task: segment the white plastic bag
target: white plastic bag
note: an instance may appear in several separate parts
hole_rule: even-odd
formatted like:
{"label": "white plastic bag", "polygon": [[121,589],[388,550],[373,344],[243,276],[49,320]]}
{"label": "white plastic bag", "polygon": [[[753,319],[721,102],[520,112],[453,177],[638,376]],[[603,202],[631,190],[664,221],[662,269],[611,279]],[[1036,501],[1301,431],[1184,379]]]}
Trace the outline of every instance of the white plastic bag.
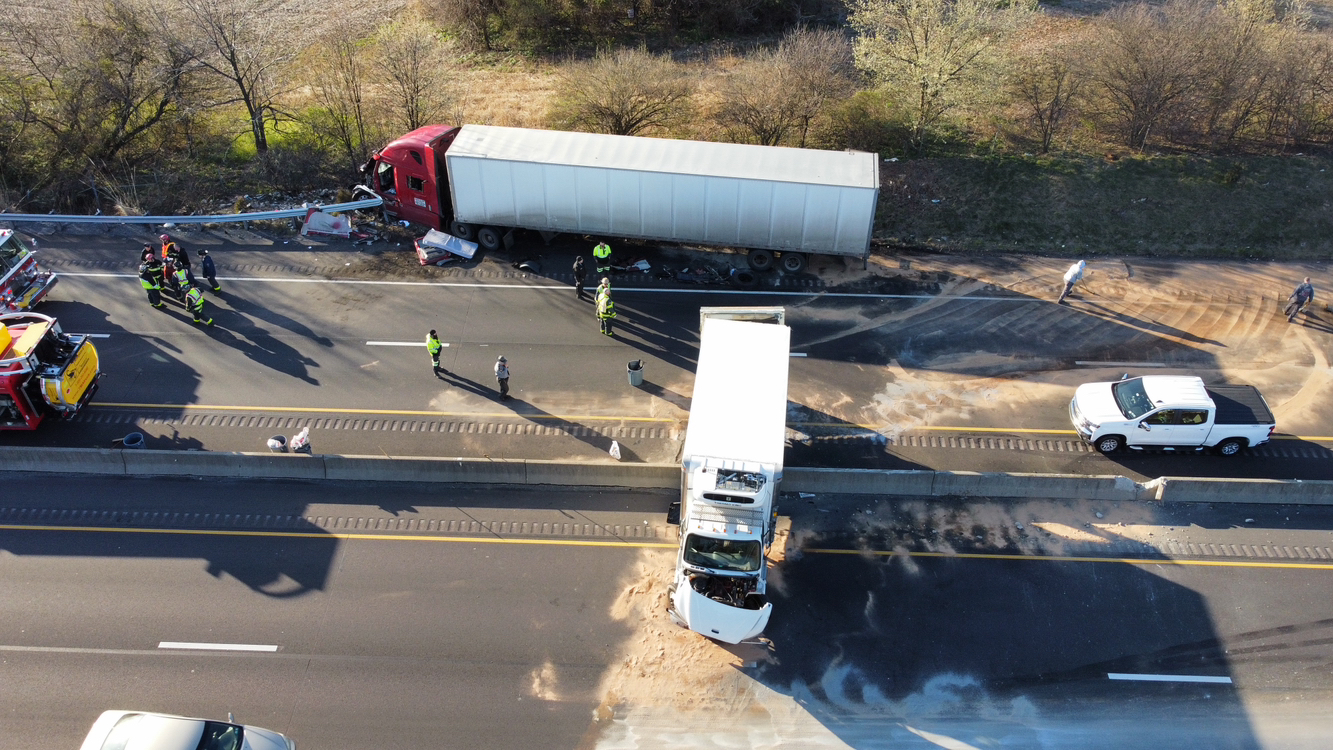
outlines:
{"label": "white plastic bag", "polygon": [[613,440],[609,450],[611,456],[618,461],[622,459],[621,451],[618,442]]}
{"label": "white plastic bag", "polygon": [[309,426],[306,426],[295,436],[291,439],[290,443],[292,452],[302,452],[309,453],[311,449],[309,443]]}

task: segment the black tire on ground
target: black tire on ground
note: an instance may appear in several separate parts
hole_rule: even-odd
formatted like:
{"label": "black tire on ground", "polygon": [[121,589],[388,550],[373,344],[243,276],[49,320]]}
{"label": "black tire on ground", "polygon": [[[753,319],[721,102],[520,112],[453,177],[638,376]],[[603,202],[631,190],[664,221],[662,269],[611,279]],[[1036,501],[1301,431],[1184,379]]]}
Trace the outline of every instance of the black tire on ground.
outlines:
{"label": "black tire on ground", "polygon": [[1096,441],[1095,446],[1098,451],[1104,454],[1108,454],[1116,452],[1123,446],[1124,442],[1123,438],[1117,435],[1109,435],[1101,438]]}
{"label": "black tire on ground", "polygon": [[1228,438],[1217,444],[1214,449],[1218,455],[1227,456],[1233,456],[1239,454],[1242,449],[1246,446],[1247,441],[1237,438]]}
{"label": "black tire on ground", "polygon": [[500,230],[492,227],[480,227],[476,232],[476,243],[483,249],[489,251],[494,251],[501,248],[503,240],[503,235]]}
{"label": "black tire on ground", "polygon": [[783,253],[781,257],[781,266],[783,271],[793,274],[798,274],[805,270],[807,263],[807,256],[802,253]]}
{"label": "black tire on ground", "polygon": [[774,258],[772,252],[762,249],[752,249],[748,251],[747,258],[750,268],[756,271],[766,271],[772,269],[774,262]]}
{"label": "black tire on ground", "polygon": [[732,277],[734,285],[740,288],[749,289],[756,287],[759,282],[759,277],[754,271],[748,270],[738,270]]}
{"label": "black tire on ground", "polygon": [[458,238],[469,241],[476,241],[477,228],[476,225],[457,221],[452,221],[449,227],[449,233]]}

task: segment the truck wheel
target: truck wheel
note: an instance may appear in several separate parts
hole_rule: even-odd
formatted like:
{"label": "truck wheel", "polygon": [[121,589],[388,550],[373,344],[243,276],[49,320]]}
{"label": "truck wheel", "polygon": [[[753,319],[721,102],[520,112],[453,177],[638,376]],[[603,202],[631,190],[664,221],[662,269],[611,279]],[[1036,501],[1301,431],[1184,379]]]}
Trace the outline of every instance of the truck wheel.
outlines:
{"label": "truck wheel", "polygon": [[452,221],[449,228],[449,233],[458,238],[468,241],[476,241],[477,229],[475,225],[457,221]]}
{"label": "truck wheel", "polygon": [[1246,444],[1246,441],[1236,438],[1228,438],[1219,443],[1214,447],[1218,455],[1231,456],[1237,455]]}
{"label": "truck wheel", "polygon": [[773,255],[770,251],[762,249],[752,249],[747,253],[747,258],[750,268],[756,271],[765,271],[769,270],[773,267],[774,261]]}
{"label": "truck wheel", "polygon": [[758,276],[752,271],[748,270],[738,270],[732,277],[733,284],[738,288],[747,289],[752,289],[758,286],[759,280]]}
{"label": "truck wheel", "polygon": [[781,257],[781,262],[782,270],[788,273],[795,274],[803,272],[807,265],[807,258],[805,254],[799,253],[783,253]]}
{"label": "truck wheel", "polygon": [[497,251],[502,245],[502,235],[499,229],[491,227],[482,227],[476,230],[476,241],[481,248],[488,251]]}
{"label": "truck wheel", "polygon": [[1104,454],[1110,454],[1120,450],[1124,442],[1122,437],[1115,435],[1103,436],[1094,444],[1098,451]]}

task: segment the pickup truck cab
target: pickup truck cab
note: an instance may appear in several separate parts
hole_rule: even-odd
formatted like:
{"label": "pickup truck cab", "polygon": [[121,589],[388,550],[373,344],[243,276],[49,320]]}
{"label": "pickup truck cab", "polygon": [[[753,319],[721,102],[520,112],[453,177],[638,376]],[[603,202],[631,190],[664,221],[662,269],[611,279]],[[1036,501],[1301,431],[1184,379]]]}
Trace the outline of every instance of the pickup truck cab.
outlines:
{"label": "pickup truck cab", "polygon": [[1127,447],[1132,449],[1197,450],[1212,448],[1221,455],[1235,455],[1245,447],[1263,444],[1269,440],[1276,426],[1272,412],[1258,390],[1252,386],[1238,385],[1205,386],[1201,378],[1188,376],[1142,376],[1114,382],[1090,383],[1079,386],[1069,406],[1071,422],[1080,436],[1103,453],[1112,453]]}

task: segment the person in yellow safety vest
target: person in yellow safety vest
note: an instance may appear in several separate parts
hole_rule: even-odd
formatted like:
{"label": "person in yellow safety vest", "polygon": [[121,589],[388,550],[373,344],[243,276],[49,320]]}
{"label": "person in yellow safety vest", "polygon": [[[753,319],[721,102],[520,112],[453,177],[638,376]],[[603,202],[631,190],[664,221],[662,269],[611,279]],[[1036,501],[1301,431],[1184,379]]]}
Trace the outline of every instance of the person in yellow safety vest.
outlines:
{"label": "person in yellow safety vest", "polygon": [[190,287],[186,295],[186,303],[192,314],[194,323],[201,323],[207,325],[213,325],[213,319],[204,317],[204,296],[202,291],[197,287]]}
{"label": "person in yellow safety vest", "polygon": [[178,266],[173,274],[176,284],[181,290],[187,290],[192,286],[188,271],[184,268]]}
{"label": "person in yellow safety vest", "polygon": [[432,361],[433,371],[437,378],[443,379],[440,373],[442,370],[440,363],[442,344],[438,338],[436,330],[430,330],[426,339],[426,345]]}
{"label": "person in yellow safety vest", "polygon": [[605,273],[611,270],[611,248],[606,242],[601,242],[594,247],[593,252],[596,262],[596,273]]}
{"label": "person in yellow safety vest", "polygon": [[[139,267],[139,276],[142,286],[146,291],[151,306],[157,308],[164,308],[166,304],[162,302],[160,291],[161,287],[158,282],[160,271],[160,266],[157,262],[155,257],[151,257]],[[157,264],[157,271],[155,274],[153,266]]]}
{"label": "person in yellow safety vest", "polygon": [[615,307],[608,290],[607,294],[599,298],[597,305],[597,316],[600,320],[601,332],[608,336],[613,336],[612,329],[612,322],[616,317]]}
{"label": "person in yellow safety vest", "polygon": [[603,277],[598,285],[595,296],[595,302],[599,302],[605,296],[609,296],[611,292],[609,278]]}

